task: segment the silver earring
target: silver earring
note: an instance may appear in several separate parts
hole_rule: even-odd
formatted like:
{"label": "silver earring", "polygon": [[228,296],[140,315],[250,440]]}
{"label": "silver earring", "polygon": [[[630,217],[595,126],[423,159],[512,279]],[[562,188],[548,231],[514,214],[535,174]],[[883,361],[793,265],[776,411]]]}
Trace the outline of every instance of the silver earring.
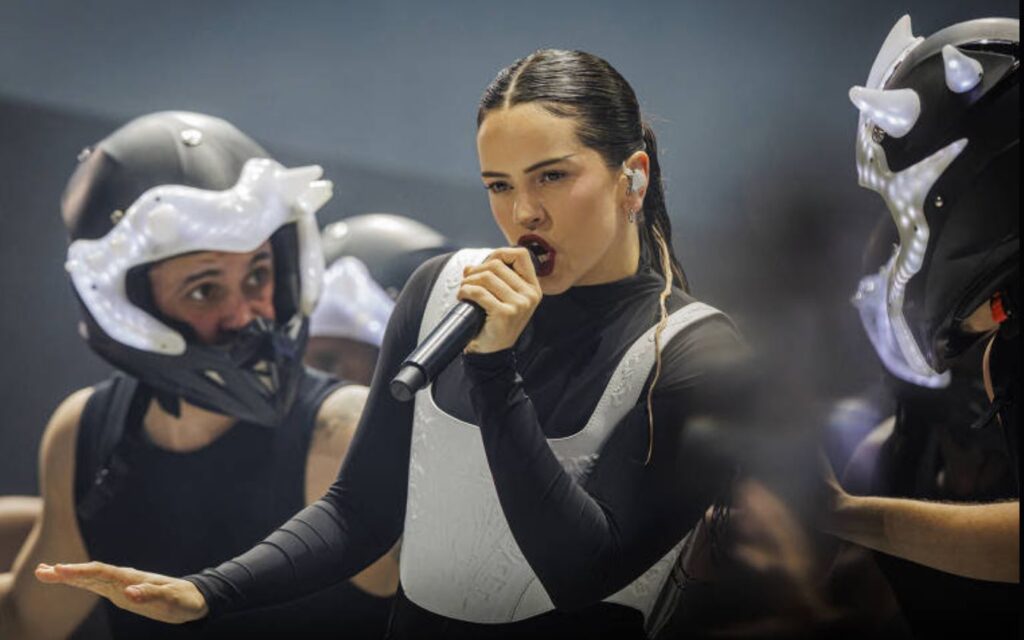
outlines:
{"label": "silver earring", "polygon": [[628,222],[631,224],[636,223],[638,211],[637,210],[633,210],[628,213]]}

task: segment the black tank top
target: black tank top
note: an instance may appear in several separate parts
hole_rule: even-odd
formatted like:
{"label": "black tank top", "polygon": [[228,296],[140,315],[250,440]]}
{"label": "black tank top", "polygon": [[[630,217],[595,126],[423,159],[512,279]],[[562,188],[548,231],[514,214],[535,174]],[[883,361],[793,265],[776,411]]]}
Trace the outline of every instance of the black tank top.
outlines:
{"label": "black tank top", "polygon": [[[240,422],[204,448],[184,454],[156,446],[141,427],[148,398],[134,378],[119,374],[98,385],[83,411],[77,444],[75,493],[79,526],[90,559],[175,576],[190,574],[243,552],[271,532],[305,505],[305,468],[317,411],[327,395],[339,386],[336,380],[309,370],[301,382],[294,407],[283,423],[274,429]],[[348,638],[382,637],[390,600],[371,597],[345,582],[292,603],[231,616],[210,624],[177,626],[158,623],[120,610],[104,600],[112,633],[115,638],[247,637],[315,637],[319,633],[334,637],[343,628]]]}

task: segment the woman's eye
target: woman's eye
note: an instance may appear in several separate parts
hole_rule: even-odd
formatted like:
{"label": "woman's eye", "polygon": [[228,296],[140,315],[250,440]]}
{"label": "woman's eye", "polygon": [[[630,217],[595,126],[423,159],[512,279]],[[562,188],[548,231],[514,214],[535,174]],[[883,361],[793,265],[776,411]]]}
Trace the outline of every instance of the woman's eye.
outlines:
{"label": "woman's eye", "polygon": [[511,185],[506,182],[502,181],[497,181],[485,185],[485,189],[491,193],[503,193],[511,189]]}
{"label": "woman's eye", "polygon": [[540,176],[540,183],[549,183],[558,181],[564,178],[567,174],[563,171],[544,171]]}

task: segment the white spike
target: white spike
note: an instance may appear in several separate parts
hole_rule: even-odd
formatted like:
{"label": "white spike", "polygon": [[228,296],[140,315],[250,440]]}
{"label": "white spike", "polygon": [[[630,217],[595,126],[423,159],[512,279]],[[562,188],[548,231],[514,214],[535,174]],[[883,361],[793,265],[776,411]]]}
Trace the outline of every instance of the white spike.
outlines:
{"label": "white spike", "polygon": [[879,90],[855,86],[850,89],[849,96],[854,105],[874,124],[895,138],[903,137],[912,129],[920,114],[920,100],[916,92],[911,89],[887,90]]}
{"label": "white spike", "polygon": [[333,185],[331,181],[323,180],[317,180],[307,185],[307,189],[298,196],[297,203],[305,210],[311,212],[315,212],[321,208],[333,195]]}
{"label": "white spike", "polygon": [[875,89],[880,88],[884,75],[892,66],[895,61],[908,47],[920,41],[924,38],[915,38],[912,32],[911,20],[909,15],[905,15],[897,21],[888,34],[872,66],[867,80],[866,87]]}
{"label": "white spike", "polygon": [[968,139],[962,138],[950,144],[914,165],[896,174],[889,186],[890,198],[902,193],[916,211],[923,211],[928,192],[945,170],[960,154],[968,144]]}
{"label": "white spike", "polygon": [[321,167],[316,164],[279,171],[276,176],[280,191],[285,201],[294,202],[307,190],[312,182],[317,180],[321,177],[323,172]]}
{"label": "white spike", "polygon": [[976,87],[981,81],[983,74],[983,68],[980,62],[970,57],[951,45],[945,45],[942,50],[945,72],[946,85],[952,91],[959,94],[968,92]]}

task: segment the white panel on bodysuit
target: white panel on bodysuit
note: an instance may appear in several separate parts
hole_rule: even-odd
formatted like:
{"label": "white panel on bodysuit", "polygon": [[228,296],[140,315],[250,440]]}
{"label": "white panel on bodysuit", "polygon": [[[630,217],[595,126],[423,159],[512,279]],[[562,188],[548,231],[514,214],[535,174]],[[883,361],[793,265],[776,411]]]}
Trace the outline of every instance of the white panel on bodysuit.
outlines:
{"label": "white panel on bodysuit", "polygon": [[[418,606],[441,616],[477,623],[507,623],[525,619],[553,610],[553,603],[515,542],[499,503],[478,427],[450,416],[436,406],[429,387],[416,394],[406,515],[400,573],[405,595]],[[547,440],[558,460],[577,481],[583,480],[615,427],[636,404],[654,362],[654,326],[632,345],[619,363],[585,427],[574,435]],[[434,285],[421,322],[420,341],[425,337],[453,304],[464,266],[481,262],[492,249],[461,250],[450,259]],[[628,586],[604,600],[631,607],[648,616],[681,547],[681,542]],[[685,327],[722,312],[696,301],[671,314],[662,337],[662,346]]]}

